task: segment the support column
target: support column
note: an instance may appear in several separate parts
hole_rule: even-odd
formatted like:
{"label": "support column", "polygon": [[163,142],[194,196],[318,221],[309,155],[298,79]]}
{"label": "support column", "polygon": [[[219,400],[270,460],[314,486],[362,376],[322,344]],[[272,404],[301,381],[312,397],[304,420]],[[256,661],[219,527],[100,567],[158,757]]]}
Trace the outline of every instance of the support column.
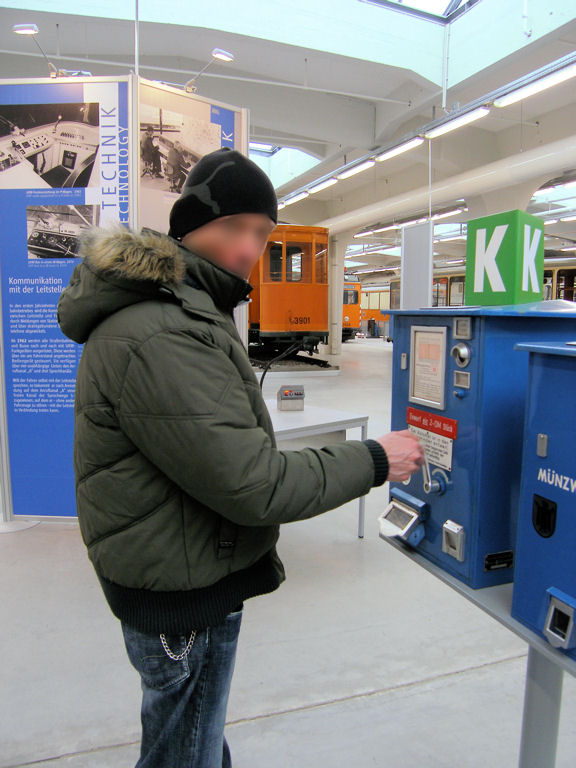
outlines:
{"label": "support column", "polygon": [[344,272],[345,256],[347,245],[347,238],[340,237],[329,237],[329,331],[328,356],[331,365],[339,367],[340,363],[342,344],[342,308],[344,284]]}
{"label": "support column", "polygon": [[248,348],[248,310],[249,304],[246,302],[234,308],[234,318],[237,330],[245,347]]}
{"label": "support column", "polygon": [[473,219],[517,209],[525,211],[534,192],[540,184],[546,183],[547,178],[539,180],[534,180],[496,189],[477,196],[467,196],[466,201],[468,209],[468,219]]}

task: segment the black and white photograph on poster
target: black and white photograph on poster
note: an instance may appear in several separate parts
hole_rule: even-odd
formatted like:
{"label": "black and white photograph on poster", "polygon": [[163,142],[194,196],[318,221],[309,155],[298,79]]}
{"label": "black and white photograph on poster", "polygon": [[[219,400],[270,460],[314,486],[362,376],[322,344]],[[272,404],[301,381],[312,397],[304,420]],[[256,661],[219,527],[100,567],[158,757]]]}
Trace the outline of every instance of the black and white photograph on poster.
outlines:
{"label": "black and white photograph on poster", "polygon": [[85,230],[99,224],[99,205],[38,205],[26,207],[27,220],[27,234],[28,260],[45,259],[62,259],[77,258],[80,239]]}
{"label": "black and white photograph on poster", "polygon": [[140,170],[141,186],[172,193],[178,195],[189,171],[203,155],[220,148],[221,144],[221,126],[191,115],[180,114],[160,107],[142,104],[140,110]]}
{"label": "black and white photograph on poster", "polygon": [[0,187],[5,189],[72,188],[84,188],[98,185],[97,175],[94,171],[97,160],[99,144],[99,103],[66,103],[62,104],[28,104],[0,105]]}

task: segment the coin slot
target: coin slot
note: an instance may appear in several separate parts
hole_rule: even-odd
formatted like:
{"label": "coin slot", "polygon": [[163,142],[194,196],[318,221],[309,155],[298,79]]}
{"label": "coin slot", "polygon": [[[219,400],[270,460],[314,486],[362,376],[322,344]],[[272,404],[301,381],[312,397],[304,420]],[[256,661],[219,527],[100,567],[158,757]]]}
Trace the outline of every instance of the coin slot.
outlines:
{"label": "coin slot", "polygon": [[533,500],[533,508],[532,519],[534,528],[539,535],[544,538],[550,538],[554,533],[556,528],[557,512],[557,503],[534,493]]}

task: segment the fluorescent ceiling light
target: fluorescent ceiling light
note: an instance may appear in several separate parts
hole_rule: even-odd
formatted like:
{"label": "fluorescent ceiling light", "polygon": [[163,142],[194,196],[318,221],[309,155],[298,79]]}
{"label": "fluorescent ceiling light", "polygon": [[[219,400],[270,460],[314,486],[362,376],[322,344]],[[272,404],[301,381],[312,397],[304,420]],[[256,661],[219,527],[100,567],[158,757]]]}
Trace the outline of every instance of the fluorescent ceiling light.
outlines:
{"label": "fluorescent ceiling light", "polygon": [[402,227],[410,226],[414,224],[424,223],[428,220],[427,217],[423,217],[416,220],[411,220],[403,222],[400,222],[398,226],[404,228]]}
{"label": "fluorescent ceiling light", "polygon": [[339,179],[332,177],[309,188],[308,191],[310,194],[314,194],[330,187],[337,183]]}
{"label": "fluorescent ceiling light", "polygon": [[389,255],[400,256],[401,249],[400,246],[391,246],[378,245],[374,246],[365,247],[362,253],[364,255],[374,253],[380,253],[384,255]]}
{"label": "fluorescent ceiling light", "polygon": [[576,246],[573,246],[569,247],[565,247],[560,249],[560,251],[565,252],[572,251],[576,251]]}
{"label": "fluorescent ceiling light", "polygon": [[302,200],[303,200],[309,196],[309,192],[308,194],[307,190],[296,195],[295,196],[284,201],[285,205],[290,205],[298,202]]}
{"label": "fluorescent ceiling light", "polygon": [[550,219],[544,221],[544,226],[553,224],[558,223],[559,220],[557,219]]}
{"label": "fluorescent ceiling light", "polygon": [[567,189],[576,187],[576,180],[565,183],[563,186],[564,189]]}
{"label": "fluorescent ceiling light", "polygon": [[[377,234],[397,229],[406,226],[417,223],[422,223],[428,220],[428,216],[419,219],[396,223],[382,227],[376,228],[369,233]],[[445,212],[432,215],[432,220],[437,220],[447,218],[461,213],[462,212],[467,210],[465,206]]]}
{"label": "fluorescent ceiling light", "polygon": [[466,209],[462,208],[458,208],[453,210],[442,213],[435,214],[432,216],[432,220],[438,220],[446,218],[462,213]]}
{"label": "fluorescent ceiling light", "polygon": [[287,204],[283,201],[279,202],[278,203],[278,207],[277,205],[278,210],[282,210],[285,206]]}
{"label": "fluorescent ceiling light", "polygon": [[219,60],[226,62],[233,62],[235,58],[232,53],[222,49],[218,48],[214,48],[211,53],[212,57]]}
{"label": "fluorescent ceiling light", "polygon": [[378,268],[374,267],[376,268],[371,268],[367,269],[359,270],[354,271],[353,274],[360,274],[380,272],[391,271],[395,271],[395,267],[382,267]]}
{"label": "fluorescent ceiling light", "polygon": [[421,137],[417,137],[380,154],[375,157],[375,161],[381,162],[387,160],[419,146],[423,143],[424,139]]}
{"label": "fluorescent ceiling light", "polygon": [[438,126],[425,133],[425,138],[432,139],[475,121],[489,114],[490,110],[488,107],[481,107]]}
{"label": "fluorescent ceiling light", "polygon": [[367,230],[369,231],[360,232],[355,234],[354,237],[355,238],[359,238],[368,236],[374,234],[374,231],[372,230]]}
{"label": "fluorescent ceiling light", "polygon": [[364,162],[350,168],[337,175],[338,180],[344,180],[372,167],[376,164],[374,160],[369,160]]}
{"label": "fluorescent ceiling light", "polygon": [[576,64],[573,64],[514,91],[502,97],[495,99],[493,103],[495,107],[504,107],[515,103],[565,81],[576,76]]}
{"label": "fluorescent ceiling light", "polygon": [[21,35],[36,35],[39,31],[37,25],[32,23],[27,24],[14,24],[12,28],[12,32]]}
{"label": "fluorescent ceiling light", "polygon": [[570,215],[572,216],[563,217],[558,220],[561,222],[567,222],[576,221],[576,215]]}

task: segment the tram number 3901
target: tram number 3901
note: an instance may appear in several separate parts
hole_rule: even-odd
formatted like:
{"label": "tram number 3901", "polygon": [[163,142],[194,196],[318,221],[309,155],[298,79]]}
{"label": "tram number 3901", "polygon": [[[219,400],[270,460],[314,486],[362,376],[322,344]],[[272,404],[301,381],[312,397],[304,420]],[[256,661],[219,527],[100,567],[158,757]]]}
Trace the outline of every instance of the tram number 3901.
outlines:
{"label": "tram number 3901", "polygon": [[304,316],[297,316],[295,317],[290,317],[290,322],[291,324],[300,325],[306,325],[310,324],[311,321],[309,315],[308,317]]}

